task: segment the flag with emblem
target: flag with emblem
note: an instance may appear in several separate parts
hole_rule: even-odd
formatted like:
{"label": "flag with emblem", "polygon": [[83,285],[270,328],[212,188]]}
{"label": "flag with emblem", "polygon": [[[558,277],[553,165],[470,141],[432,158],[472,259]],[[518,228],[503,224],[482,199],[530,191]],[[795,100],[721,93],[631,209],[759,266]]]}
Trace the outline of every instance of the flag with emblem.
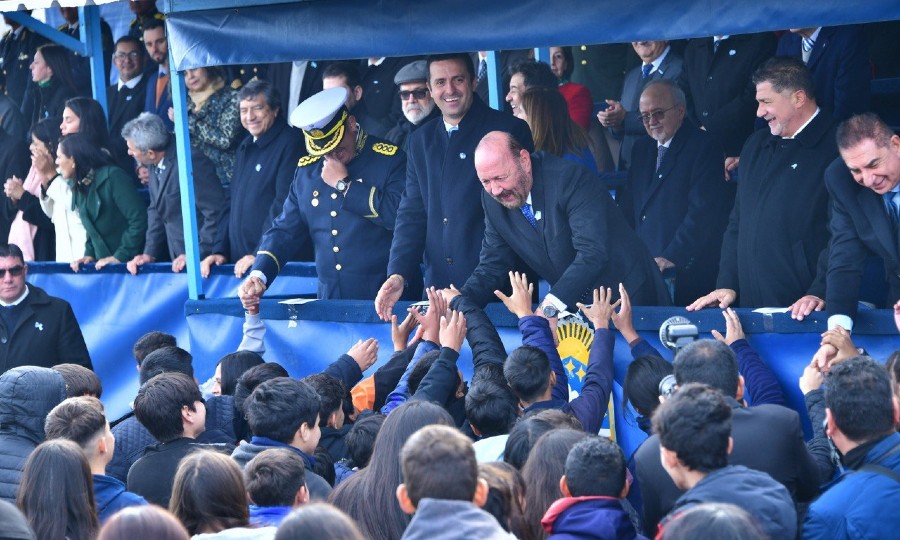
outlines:
{"label": "flag with emblem", "polygon": [[[577,317],[568,317],[560,320],[557,329],[558,344],[557,348],[567,375],[570,392],[570,400],[581,393],[583,381],[586,376],[590,350],[593,343],[594,333],[586,322]],[[614,406],[612,392],[607,407],[608,407],[600,433],[615,441]]]}

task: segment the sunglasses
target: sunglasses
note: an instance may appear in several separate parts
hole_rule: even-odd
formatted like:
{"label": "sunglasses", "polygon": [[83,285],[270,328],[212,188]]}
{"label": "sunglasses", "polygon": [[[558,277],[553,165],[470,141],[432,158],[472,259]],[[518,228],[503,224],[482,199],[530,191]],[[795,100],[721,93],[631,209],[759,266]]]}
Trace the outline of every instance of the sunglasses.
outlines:
{"label": "sunglasses", "polygon": [[418,100],[424,99],[426,97],[428,90],[424,88],[420,88],[415,90],[409,91],[400,91],[399,95],[402,101],[408,100],[411,96]]}
{"label": "sunglasses", "polygon": [[0,268],[0,278],[5,277],[7,272],[13,277],[17,277],[23,274],[24,270],[24,266],[18,265],[13,267],[7,268]]}

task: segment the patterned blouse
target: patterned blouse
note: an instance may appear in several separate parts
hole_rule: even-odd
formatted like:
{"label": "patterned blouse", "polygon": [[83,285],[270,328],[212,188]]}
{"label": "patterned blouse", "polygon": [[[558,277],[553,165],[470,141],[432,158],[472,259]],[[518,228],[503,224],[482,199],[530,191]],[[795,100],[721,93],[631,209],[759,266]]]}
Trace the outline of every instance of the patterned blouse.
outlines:
{"label": "patterned blouse", "polygon": [[226,86],[211,95],[199,112],[193,102],[189,100],[188,125],[192,144],[204,153],[215,165],[217,174],[223,186],[227,187],[231,184],[235,161],[235,151],[243,135],[238,108],[237,91]]}

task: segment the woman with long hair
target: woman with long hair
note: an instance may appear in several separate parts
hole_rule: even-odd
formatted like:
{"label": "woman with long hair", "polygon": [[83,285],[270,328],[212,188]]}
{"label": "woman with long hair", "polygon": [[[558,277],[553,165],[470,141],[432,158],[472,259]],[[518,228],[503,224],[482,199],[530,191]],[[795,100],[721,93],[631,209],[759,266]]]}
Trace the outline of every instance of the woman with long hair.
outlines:
{"label": "woman with long hair", "polygon": [[111,143],[105,115],[101,106],[96,100],[86,97],[75,97],[66,101],[62,116],[62,121],[60,125],[60,131],[63,136],[79,133],[85,135],[98,147],[109,151]]}
{"label": "woman with long hair", "polygon": [[376,438],[369,465],[340,483],[327,500],[352,517],[357,523],[365,538],[376,538],[382,540],[400,540],[411,518],[401,510],[396,497],[396,490],[401,481],[401,470],[399,456],[401,448],[411,435],[423,427],[434,424],[454,426],[452,418],[446,410],[435,404],[423,401],[411,401],[399,406],[389,414]]}
{"label": "woman with long hair", "polygon": [[146,205],[139,195],[132,181],[123,170],[112,164],[110,156],[97,146],[85,135],[79,133],[64,137],[60,142],[56,161],[60,174],[72,187],[74,204],[78,209],[83,224],[87,232],[84,256],[71,262],[72,270],[77,271],[81,264],[96,262],[97,270],[108,264],[128,261],[142,251],[147,228],[147,216]]}
{"label": "woman with long hair", "polygon": [[185,81],[190,99],[188,105],[188,124],[191,140],[215,165],[217,175],[224,188],[230,185],[234,168],[236,149],[244,133],[241,126],[238,108],[237,91],[226,85],[224,68],[219,67],[206,67],[186,70]]}
{"label": "woman with long hair", "polygon": [[541,524],[542,518],[552,503],[563,496],[560,490],[560,479],[565,471],[565,462],[569,452],[575,444],[587,437],[587,433],[570,429],[556,429],[548,432],[539,438],[521,471],[527,487],[525,505],[524,504],[526,530],[522,540],[541,540],[548,537]]}
{"label": "woman with long hair", "polygon": [[233,396],[238,380],[244,372],[251,368],[264,363],[263,358],[255,352],[242,350],[225,355],[219,361],[216,367],[214,375],[214,383],[212,389],[212,395],[229,395]]}
{"label": "woman with long hair", "polygon": [[531,130],[536,151],[542,151],[578,163],[594,173],[598,173],[598,168],[590,148],[590,141],[585,131],[570,118],[566,101],[558,91],[541,87],[533,87],[525,91],[521,96],[521,108],[525,119]]}
{"label": "woman with long hair", "polygon": [[213,537],[224,531],[229,531],[228,538],[236,538],[243,537],[242,532],[247,531],[246,537],[257,537],[261,530],[271,533],[269,537],[274,536],[275,527],[249,529],[249,505],[241,470],[237,463],[230,456],[209,450],[199,450],[190,454],[180,462],[174,479],[169,509],[181,522],[190,534],[200,538]]}
{"label": "woman with long hair", "polygon": [[189,540],[190,536],[184,526],[168,511],[155,505],[138,506],[128,507],[114,514],[102,527],[98,540],[129,540],[142,539],[165,540]]}
{"label": "woman with long hair", "polygon": [[305,539],[326,540],[361,540],[365,538],[354,521],[342,511],[327,503],[311,503],[302,506],[291,512],[278,529],[275,540],[301,540]]}
{"label": "woman with long hair", "polygon": [[45,540],[93,540],[97,536],[99,524],[94,502],[93,480],[89,464],[81,448],[74,442],[62,439],[55,439],[41,444],[34,450],[25,463],[17,496],[17,505],[28,520],[38,539]]}
{"label": "woman with long hair", "polygon": [[[49,186],[57,177],[55,155],[60,135],[56,119],[50,118],[38,122],[32,128],[30,134],[31,143],[29,147],[32,165],[24,181],[14,176],[6,181],[4,188],[7,199],[8,210],[15,215],[10,226],[8,243],[18,245],[22,250],[25,261],[53,261],[56,255],[55,242],[55,226],[50,213],[45,213],[42,207],[42,201]],[[84,237],[82,233],[80,240],[82,250],[84,243]],[[76,222],[80,227],[80,220],[75,215]]]}
{"label": "woman with long hair", "polygon": [[54,44],[46,44],[37,48],[31,66],[32,80],[34,84],[30,86],[23,97],[22,110],[23,116],[28,126],[32,126],[40,120],[52,117],[58,118],[62,116],[66,100],[79,94],[72,79],[68,51],[60,45]]}

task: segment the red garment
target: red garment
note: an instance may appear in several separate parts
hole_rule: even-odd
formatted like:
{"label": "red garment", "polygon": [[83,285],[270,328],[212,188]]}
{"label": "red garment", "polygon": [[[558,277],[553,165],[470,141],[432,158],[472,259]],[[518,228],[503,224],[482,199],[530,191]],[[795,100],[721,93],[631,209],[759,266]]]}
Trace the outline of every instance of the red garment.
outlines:
{"label": "red garment", "polygon": [[586,131],[589,131],[593,110],[593,100],[589,89],[587,86],[569,82],[559,85],[559,90],[567,102],[571,118]]}

